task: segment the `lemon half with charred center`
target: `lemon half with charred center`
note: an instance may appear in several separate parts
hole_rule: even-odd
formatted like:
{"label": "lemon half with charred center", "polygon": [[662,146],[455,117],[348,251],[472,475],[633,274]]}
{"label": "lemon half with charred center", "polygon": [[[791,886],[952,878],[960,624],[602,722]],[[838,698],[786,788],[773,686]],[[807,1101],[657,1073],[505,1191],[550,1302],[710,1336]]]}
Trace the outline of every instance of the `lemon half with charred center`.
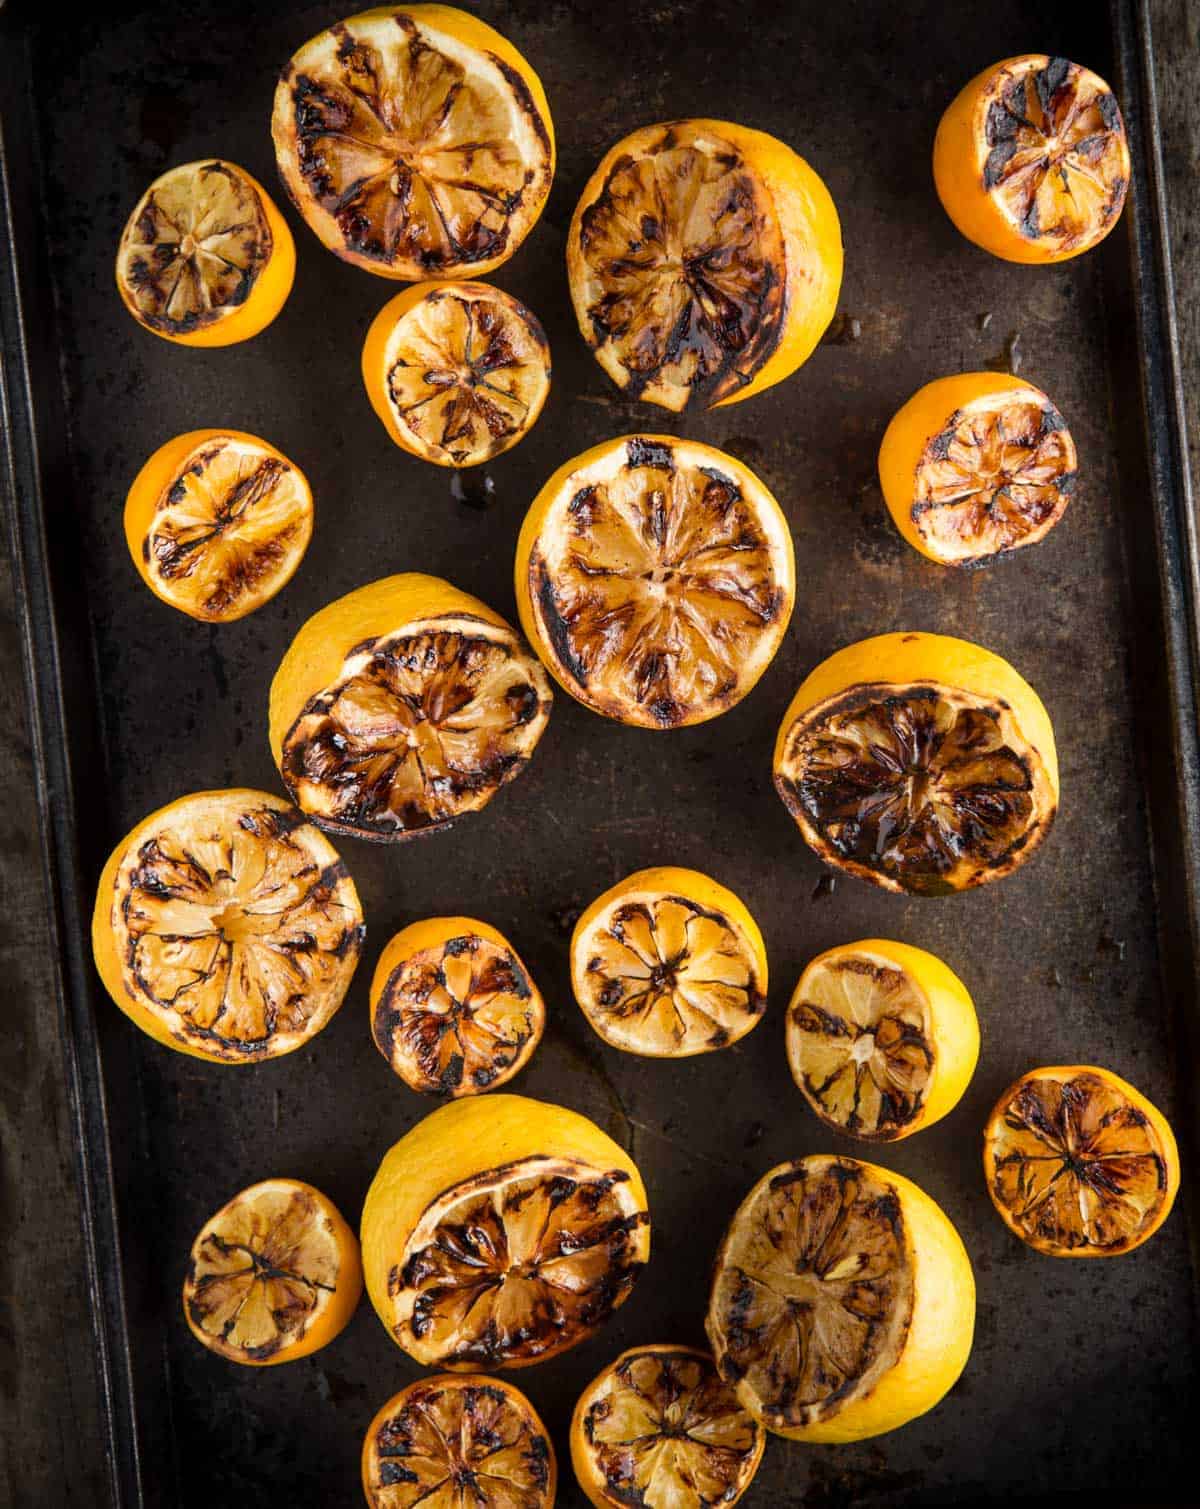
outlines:
{"label": "lemon half with charred center", "polygon": [[1022,263],[1051,263],[1077,256],[1104,240],[1117,222],[1126,198],[1131,171],[1129,146],[1119,106],[1109,86],[1092,71],[1063,58],[1034,54],[1010,58],[985,70],[966,85],[946,111],[938,127],[933,154],[933,178],[944,209],[964,236],[1000,258]]}
{"label": "lemon half with charred center", "polygon": [[819,1442],[850,1442],[892,1430],[933,1407],[955,1383],[970,1355],[976,1294],[970,1262],[956,1230],[937,1204],[907,1178],[850,1158],[811,1156],[774,1168],[756,1184],[737,1211],[717,1255],[706,1326],[718,1367],[744,1406],[770,1430],[790,1438]]}
{"label": "lemon half with charred center", "polygon": [[663,867],[636,872],[603,894],[584,911],[574,931],[570,947],[572,986],[578,1002],[593,1029],[613,1047],[653,1057],[684,1057],[723,1048],[741,1039],[759,1023],[766,1004],[767,962],[761,933],[744,904],[728,889],[700,872],[677,867]]}
{"label": "lemon half with charred center", "polygon": [[188,795],[148,816],[112,851],[98,884],[92,927],[93,952],[99,974],[112,999],[143,1031],[171,1048],[219,1063],[250,1063],[288,1053],[304,1045],[327,1024],[341,1004],[357,964],[364,935],[363,914],[353,882],[329,840],[290,803],[267,793],[237,789]]}
{"label": "lemon half with charred center", "polygon": [[1059,787],[1057,759],[1051,722],[1037,694],[1004,659],[967,641],[926,633],[893,633],[858,642],[827,658],[803,683],[784,716],[774,750],[775,787],[812,849],[829,863],[888,890],[935,896],[987,883],[1017,869],[1043,841],[1057,810]]}
{"label": "lemon half with charred center", "polygon": [[125,307],[144,329],[175,343],[202,347],[217,347],[241,342],[256,335],[276,317],[291,291],[296,253],[290,230],[260,183],[233,163],[210,159],[176,166],[153,182],[132,213],[120,240],[116,265],[117,287]]}
{"label": "lemon half with charred center", "polygon": [[302,560],[312,535],[313,502],[305,475],[277,449],[251,434],[210,429],[188,432],[163,445],[143,465],[128,494],[123,521],[127,542],[138,573],[159,599],[201,621],[228,622],[241,618],[266,603],[287,584]]}
{"label": "lemon half with charred center", "polygon": [[551,370],[548,343],[539,321],[522,303],[500,290],[479,282],[422,283],[392,298],[372,323],[363,348],[362,373],[370,402],[394,442],[409,453],[441,466],[475,466],[511,448],[534,426],[549,391]]}
{"label": "lemon half with charred center", "polygon": [[285,784],[302,810],[329,830],[380,840],[397,840],[441,826],[482,807],[526,766],[546,725],[553,697],[543,670],[512,628],[485,604],[438,578],[411,573],[385,578],[335,601],[309,620],[293,641],[270,685],[270,744]]}
{"label": "lemon half with charred center", "polygon": [[828,949],[805,968],[788,1007],[785,1046],[792,1076],[816,1114],[832,1128],[867,1141],[898,1140],[938,1120],[957,1104],[973,1075],[979,1052],[979,1027],[972,1000],[961,980],[938,958],[922,949],[889,940],[869,939]]}
{"label": "lemon half with charred center", "polygon": [[736,1503],[752,1483],[765,1447],[766,1433],[719,1374],[710,1353],[679,1345],[648,1345],[625,1351],[587,1386],[576,1405],[570,1429],[572,1461],[578,1483],[596,1509],[625,1509],[631,1505],[661,1506],[665,1509],[695,1509]]}
{"label": "lemon half with charred center", "polygon": [[992,1202],[1010,1230],[1035,1250],[1050,1256],[1076,1258],[1108,1257],[1132,1251],[1155,1233],[1169,1214],[1179,1185],[1180,1167],[1176,1139],[1163,1114],[1131,1085],[1107,1069],[1090,1066],[1035,1068],[1009,1087],[996,1104],[984,1131],[984,1169]]}
{"label": "lemon half with charred center", "polygon": [[515,588],[522,626],[543,661],[563,687],[592,710],[627,724],[660,729],[699,723],[727,711],[751,690],[775,654],[787,629],[795,596],[794,554],[788,526],[776,500],[749,468],[716,448],[675,437],[637,435],[603,443],[564,464],[544,486],[526,516],[516,549]]}
{"label": "lemon half with charred center", "polygon": [[506,1083],[525,1066],[543,1035],[546,1005],[520,958],[505,937],[487,923],[464,917],[431,918],[410,925],[392,938],[377,963],[370,991],[372,1027],[374,1042],[396,1073],[416,1091],[455,1097],[479,1093]]}
{"label": "lemon half with charred center", "polygon": [[891,517],[905,540],[928,558],[946,565],[982,564],[1043,539],[1063,515],[1077,482],[1077,451],[1061,414],[1042,391],[1018,378],[987,372],[957,374],[925,385],[897,412],[885,433],[879,456],[879,479]]}
{"label": "lemon half with charred center", "polygon": [[614,145],[589,180],[573,217],[567,243],[568,274],[579,329],[605,371],[629,394],[678,412],[693,403],[709,407],[739,401],[787,377],[809,357],[835,313],[842,275],[841,231],[836,209],[823,181],[793,149],[765,133],[724,121],[697,119],[644,127]]}
{"label": "lemon half with charred center", "polygon": [[396,1342],[423,1366],[457,1369],[518,1367],[544,1360],[584,1340],[627,1298],[649,1255],[650,1230],[644,1185],[630,1157],[592,1122],[565,1108],[505,1094],[454,1101],[425,1118],[387,1153],[368,1192],[362,1220],[363,1260],[368,1292],[384,1326]]}
{"label": "lemon half with charred center", "polygon": [[445,1374],[412,1382],[380,1409],[368,1428],[362,1454],[362,1482],[369,1509],[469,1509],[553,1509],[557,1482],[556,1460],[549,1435],[529,1400],[509,1382],[491,1376]]}
{"label": "lemon half with charred center", "polygon": [[516,48],[484,21],[453,7],[434,4],[375,8],[338,23],[300,48],[282,72],[274,100],[272,131],[280,175],[299,211],[323,244],[346,261],[386,277],[410,280],[490,271],[512,255],[541,214],[554,173],[554,141],[550,113],[540,80]]}
{"label": "lemon half with charred center", "polygon": [[184,1315],[194,1336],[212,1351],[231,1361],[253,1366],[275,1365],[305,1357],[331,1342],[350,1321],[362,1293],[362,1272],[357,1238],[329,1199],[311,1186],[292,1179],[270,1179],[242,1191],[207,1222],[193,1243],[183,1289]]}

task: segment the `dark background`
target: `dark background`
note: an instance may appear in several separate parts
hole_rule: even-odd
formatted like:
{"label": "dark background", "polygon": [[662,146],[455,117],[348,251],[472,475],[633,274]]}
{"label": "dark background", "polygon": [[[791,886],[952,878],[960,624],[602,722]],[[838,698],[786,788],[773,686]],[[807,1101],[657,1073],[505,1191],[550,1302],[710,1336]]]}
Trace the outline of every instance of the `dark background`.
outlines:
{"label": "dark background", "polygon": [[[369,409],[357,370],[362,335],[393,287],[326,254],[277,192],[298,241],[297,287],[277,322],[256,341],[218,352],[177,349],[137,329],[112,289],[112,256],[127,213],[150,180],[172,163],[220,153],[276,188],[268,121],[276,71],[298,44],[343,13],[327,4],[236,6],[200,0],[184,9],[120,7],[84,20],[25,4],[57,325],[32,334],[58,347],[69,418],[70,470],[49,500],[49,529],[77,537],[91,639],[62,649],[96,676],[103,762],[86,772],[85,858],[97,874],[108,846],[149,810],[189,790],[225,784],[280,787],[265,744],[266,686],[299,624],[331,598],[392,570],[440,572],[512,618],[511,557],[524,507],[559,462],[601,439],[638,429],[680,431],[735,452],[779,497],[797,544],[797,608],[784,646],[754,694],[715,724],[659,736],[606,723],[561,694],[531,768],[483,813],[426,842],[386,848],[340,843],[367,910],[368,949],[343,1011],[305,1053],[239,1072],[165,1052],[97,997],[151,1504],[357,1504],[360,1436],[378,1405],[417,1373],[364,1304],[344,1336],[317,1356],[277,1370],[237,1370],[197,1347],[178,1316],[178,1286],[194,1231],[232,1192],[269,1173],[302,1176],[330,1194],[353,1224],[381,1153],[430,1107],[393,1076],[368,1039],[366,993],[374,958],[395,929],[422,915],[463,911],[487,918],[515,942],[548,1000],[547,1038],[513,1089],[585,1111],[633,1151],[647,1181],[655,1225],[653,1262],[629,1302],[599,1335],[566,1357],[515,1376],[548,1422],[559,1454],[562,1504],[582,1503],[570,1474],[565,1427],[581,1386],[624,1346],[656,1340],[701,1341],[708,1263],[730,1214],[755,1177],[790,1155],[861,1147],[820,1128],[791,1083],[782,1051],[782,1009],[804,963],[823,947],[875,932],[939,952],[973,991],[984,1037],[979,1070],[960,1107],[934,1129],[870,1156],[914,1178],[946,1208],[970,1250],[980,1291],[976,1345],[961,1383],[937,1410],[898,1433],[846,1448],[770,1443],[747,1505],[938,1504],[1055,1498],[1189,1502],[1171,1486],[1194,1455],[1195,1327],[1184,1208],[1136,1254],[1108,1263],[1055,1263],[1020,1246],[992,1213],[979,1168],[979,1128],[1001,1088],[1034,1063],[1100,1062],[1175,1114],[1172,1054],[1161,995],[1138,741],[1164,713],[1146,703],[1129,661],[1129,627],[1146,608],[1127,584],[1140,499],[1118,490],[1113,419],[1137,399],[1133,373],[1105,367],[1124,231],[1102,253],[1045,270],[1007,266],[963,242],[937,205],[927,159],[940,110],[978,68],[1016,51],[1063,52],[1106,73],[1110,65],[1102,8],[1039,3],[792,6],[759,3],[479,5],[541,73],[558,129],[559,169],[543,220],[494,281],[530,303],[551,337],[555,386],[536,431],[491,467],[497,502],[484,512],[454,500],[448,474],[400,454]],[[822,173],[840,210],[848,258],[841,308],[860,338],[824,345],[794,378],[746,404],[682,420],[623,400],[587,354],[573,324],[564,271],[564,229],[586,177],[609,144],[637,124],[687,114],[734,118],[784,137]],[[893,628],[943,629],[1009,657],[1044,696],[1059,736],[1064,809],[1040,856],[1002,885],[950,901],[908,901],[844,880],[832,893],[770,786],[770,752],[781,713],[806,669],[845,642]],[[0,1484],[13,1504],[99,1505],[104,1486],[51,1000],[30,870],[36,861],[11,620],[4,618],[3,765],[17,792],[0,817],[17,929],[3,944],[16,1027],[0,1037],[6,1234],[0,1254]],[[873,464],[889,416],[926,379],[1013,360],[1063,410],[1081,453],[1081,488],[1048,541],[985,573],[946,574],[904,547],[885,516]],[[766,1020],[734,1049],[673,1065],[624,1056],[596,1040],[570,997],[566,949],[572,913],[632,868],[675,862],[709,871],[743,897],[766,933],[773,985]],[[159,604],[136,579],[119,526],[126,488],[146,455],[170,435],[204,425],[243,427],[274,442],[310,476],[317,533],[294,583],[260,612],[233,626],[203,627]],[[1195,88],[1196,17],[1160,6],[1168,107]],[[1166,136],[1180,178],[1196,167],[1193,119]],[[1187,271],[1193,219],[1184,217],[1175,244]]]}

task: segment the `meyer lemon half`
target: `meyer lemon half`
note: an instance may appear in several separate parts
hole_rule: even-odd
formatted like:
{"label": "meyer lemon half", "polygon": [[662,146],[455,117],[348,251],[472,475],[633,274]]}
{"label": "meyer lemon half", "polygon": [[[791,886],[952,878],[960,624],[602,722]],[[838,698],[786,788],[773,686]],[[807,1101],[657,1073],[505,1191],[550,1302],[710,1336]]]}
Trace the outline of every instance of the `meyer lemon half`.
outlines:
{"label": "meyer lemon half", "polygon": [[153,181],[133,211],[123,231],[116,260],[116,284],[125,307],[143,328],[174,343],[199,347],[220,347],[253,338],[275,319],[291,291],[295,265],[295,247],[288,226],[262,186],[246,171],[226,161],[208,159],[175,167]]}
{"label": "meyer lemon half", "polygon": [[362,1293],[362,1272],[357,1238],[329,1199],[313,1187],[296,1180],[275,1178],[244,1189],[204,1224],[192,1247],[183,1289],[183,1310],[190,1330],[208,1349],[231,1361],[253,1366],[274,1365],[306,1357],[334,1340],[350,1321]]}
{"label": "meyer lemon half", "polygon": [[272,755],[299,808],[328,830],[379,840],[403,839],[484,807],[501,787],[523,771],[546,726],[553,698],[543,668],[504,619],[477,599],[438,578],[410,572],[374,582],[327,605],[300,629],[280,664],[270,688],[269,736]]}
{"label": "meyer lemon half", "polygon": [[839,216],[823,180],[793,149],[766,133],[725,121],[694,119],[644,127],[612,146],[586,185],[570,226],[567,251],[569,281],[579,328],[604,370],[629,394],[678,412],[692,402],[709,407],[740,401],[788,377],[810,356],[835,313],[842,278],[843,252]]}
{"label": "meyer lemon half", "polygon": [[148,1035],[173,1049],[215,1062],[241,1065],[279,1056],[303,1046],[326,1025],[340,1006],[358,962],[364,936],[363,915],[354,884],[330,841],[288,802],[268,793],[238,789],[191,794],[146,817],[114,848],[98,883],[92,926],[93,953],[98,972],[113,1001]]}
{"label": "meyer lemon half", "polygon": [[370,991],[372,1034],[377,1046],[394,1071],[415,1091],[455,1097],[474,1094],[506,1083],[524,1067],[540,1041],[545,1025],[545,1003],[519,956],[499,931],[486,923],[462,916],[425,919],[401,930],[388,942],[377,964]]}
{"label": "meyer lemon half", "polygon": [[989,372],[959,374],[930,382],[905,403],[890,422],[881,444],[878,465],[881,486],[889,512],[904,539],[927,558],[946,565],[978,565],[1043,539],[1063,515],[1077,482],[1077,450],[1061,414],[1042,391],[1017,377]]}
{"label": "meyer lemon half", "polygon": [[850,1158],[812,1156],[778,1166],[762,1177],[739,1207],[717,1255],[706,1326],[719,1369],[744,1405],[774,1433],[813,1442],[849,1442],[890,1431],[934,1407],[956,1382],[969,1356],[974,1330],[975,1288],[970,1261],[955,1228],[937,1204],[915,1184],[893,1172]]}
{"label": "meyer lemon half", "polygon": [[594,1378],[577,1401],[570,1428],[571,1457],[577,1481],[595,1509],[628,1509],[634,1505],[665,1509],[701,1509],[735,1504],[750,1486],[761,1460],[767,1434],[719,1374],[710,1353],[689,1346],[647,1345],[625,1351]]}
{"label": "meyer lemon half", "polygon": [[1021,263],[1051,263],[1077,256],[1099,243],[1114,227],[1124,205],[1131,172],[1129,147],[1119,106],[1109,86],[1093,72],[1063,58],[1034,54],[1013,57],[986,69],[967,84],[946,111],[938,127],[932,158],[936,191],[948,215],[965,237],[1000,258]]}
{"label": "meyer lemon half", "polygon": [[868,939],[826,950],[805,968],[794,993],[786,1017],[786,1049],[792,1076],[816,1114],[830,1127],[867,1141],[897,1140],[937,1121],[957,1104],[974,1073],[979,1051],[979,1027],[973,1003],[963,983],[940,959],[920,948],[888,940]]}
{"label": "meyer lemon half", "polygon": [[749,692],[768,666],[786,633],[795,597],[794,551],[786,520],[774,497],[747,466],[713,447],[679,437],[638,435],[607,441],[564,464],[546,483],[526,514],[516,550],[515,589],[522,628],[547,667],[565,690],[594,711],[631,725],[659,729],[697,724],[729,710]]}
{"label": "meyer lemon half", "polygon": [[1079,1066],[1035,1068],[1006,1089],[989,1118],[984,1131],[984,1170],[992,1202],[1010,1230],[1039,1252],[1056,1257],[1089,1258],[1118,1255],[1133,1250],[1156,1232],[1171,1210],[1180,1180],[1179,1154],[1174,1134],[1162,1113],[1132,1086],[1106,1068]]}
{"label": "meyer lemon half", "polygon": [[576,999],[593,1029],[612,1046],[651,1057],[684,1057],[719,1049],[736,1042],[757,1025],[765,1008],[768,976],[764,940],[749,911],[736,895],[703,873],[678,867],[659,867],[636,872],[605,892],[584,911],[575,927],[570,947],[571,977]]}
{"label": "meyer lemon half", "polygon": [[526,1509],[553,1509],[557,1480],[556,1459],[548,1433],[528,1399],[508,1381],[480,1375],[444,1374],[411,1383],[383,1406],[369,1425],[362,1452],[362,1485],[370,1509]]}
{"label": "meyer lemon half", "polygon": [[124,527],[131,556],[142,579],[161,600],[200,621],[227,622],[239,619],[266,603],[290,581],[308,548],[313,524],[312,496],[305,475],[273,446],[255,436],[236,431],[207,429],[188,432],[162,445],[143,465],[130,489],[125,506]]}
{"label": "meyer lemon half", "polygon": [[930,633],[898,632],[859,641],[830,656],[805,679],[784,716],[774,749],[775,786],[810,846],[825,861],[888,890],[935,896],[986,883],[1017,869],[1044,839],[1057,811],[1059,788],[1057,757],[1050,719],[1035,691],[1002,657],[966,641]]}
{"label": "meyer lemon half", "polygon": [[455,1369],[520,1367],[546,1359],[585,1339],[627,1298],[649,1255],[650,1227],[644,1185],[631,1158],[592,1122],[570,1109],[507,1094],[454,1100],[428,1116],[392,1147],[382,1162],[368,1193],[362,1217],[362,1249],[367,1288],[380,1319],[397,1344],[423,1366]]}
{"label": "meyer lemon half", "polygon": [[346,261],[383,276],[406,280],[486,273],[510,257],[540,217],[554,173],[554,136],[548,104],[538,76],[515,47],[483,20],[457,8],[436,4],[379,7],[340,21],[301,47],[282,71],[273,104],[272,131],[280,175],[302,216],[324,245]]}
{"label": "meyer lemon half", "polygon": [[444,467],[476,466],[512,448],[535,425],[549,391],[551,372],[549,347],[539,320],[520,302],[501,290],[479,282],[421,283],[397,295],[384,306],[368,331],[362,354],[362,374],[370,402],[392,440],[409,453]]}

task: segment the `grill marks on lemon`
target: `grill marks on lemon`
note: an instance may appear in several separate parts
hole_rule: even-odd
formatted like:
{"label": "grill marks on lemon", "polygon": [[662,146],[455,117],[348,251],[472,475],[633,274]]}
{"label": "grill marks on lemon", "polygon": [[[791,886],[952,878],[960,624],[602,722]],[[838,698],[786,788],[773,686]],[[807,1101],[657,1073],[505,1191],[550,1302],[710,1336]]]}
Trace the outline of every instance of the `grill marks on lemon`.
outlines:
{"label": "grill marks on lemon", "polygon": [[718,1255],[710,1307],[710,1331],[722,1373],[755,1401],[756,1411],[771,1429],[787,1429],[815,1424],[871,1390],[900,1357],[913,1308],[913,1268],[906,1246],[903,1216],[897,1194],[868,1164],[815,1156],[781,1168],[759,1182],[739,1212]]}
{"label": "grill marks on lemon", "polygon": [[669,728],[702,721],[735,706],[760,676],[783,638],[794,597],[794,569],[790,535],[777,503],[757,479],[730,457],[703,445],[660,437],[633,437],[598,447],[559,472],[532,507],[518,547],[518,597],[527,631],[562,684],[595,712],[644,727]]}
{"label": "grill marks on lemon", "polygon": [[628,139],[596,192],[578,213],[577,241],[582,263],[580,286],[572,287],[579,319],[605,369],[629,393],[677,411],[697,399],[710,406],[742,388],[778,346],[787,302],[783,239],[776,210],[764,184],[732,142],[699,123],[679,122],[640,131]]}
{"label": "grill marks on lemon", "polygon": [[260,793],[234,791],[187,797],[144,823],[111,859],[97,899],[96,930],[114,951],[116,979],[101,971],[115,999],[155,1036],[208,1057],[232,1064],[274,1057],[300,1046],[326,1024],[340,1005],[357,963],[364,933],[361,908],[353,883],[328,840],[289,805]]}
{"label": "grill marks on lemon", "polygon": [[955,563],[991,557],[1038,541],[1057,523],[1073,492],[1076,479],[1076,450],[1061,416],[1043,395],[1023,387],[1008,394],[982,398],[952,416],[944,429],[930,440],[918,465],[910,516],[935,559]]}
{"label": "grill marks on lemon", "polygon": [[[536,422],[550,388],[549,348],[539,321],[525,306],[501,291],[477,282],[434,287],[411,303],[409,294],[400,295],[379,318],[395,318],[381,356],[383,397],[397,439],[416,455],[438,464],[461,467],[479,464],[515,445]],[[375,374],[366,373],[369,388]]]}
{"label": "grill marks on lemon", "polygon": [[644,1262],[648,1219],[637,1205],[624,1170],[601,1171],[572,1159],[533,1157],[480,1176],[446,1192],[425,1214],[388,1282],[396,1338],[419,1362],[452,1367],[521,1365],[573,1344],[599,1325],[628,1294]]}
{"label": "grill marks on lemon", "polygon": [[601,897],[582,915],[571,942],[572,983],[578,1001],[594,1030],[614,1047],[650,1056],[681,1057],[727,1047],[755,1028],[765,1007],[767,980],[765,952],[757,929],[737,897],[704,875],[681,869],[637,872]]}
{"label": "grill marks on lemon", "polygon": [[328,1200],[313,1188],[291,1180],[270,1180],[243,1191],[205,1225],[192,1247],[183,1293],[185,1314],[193,1334],[211,1350],[233,1361],[250,1364],[283,1362],[305,1354],[332,1339],[348,1320],[361,1292],[361,1272],[355,1239]]}
{"label": "grill marks on lemon", "polygon": [[793,1075],[815,1110],[829,1124],[859,1137],[886,1140],[899,1136],[921,1111],[935,1063],[929,1004],[924,992],[904,971],[880,959],[861,954],[823,960],[807,971],[787,1017],[787,1049]]}
{"label": "grill marks on lemon", "polygon": [[411,280],[468,269],[486,271],[511,255],[540,214],[553,174],[553,149],[549,122],[536,78],[512,47],[483,23],[447,7],[418,6],[372,10],[339,23],[301,48],[285,69],[276,94],[273,130],[280,172],[298,208],[329,249],[370,271]]}
{"label": "grill marks on lemon", "polygon": [[1017,1082],[1000,1100],[985,1129],[985,1166],[992,1200],[1010,1228],[1036,1250],[1055,1256],[1110,1256],[1131,1250],[1153,1233],[1169,1210],[1179,1173],[1174,1139],[1160,1113],[1114,1074],[1086,1068],[1035,1070]]}
{"label": "grill marks on lemon", "polygon": [[129,311],[146,327],[172,337],[191,334],[221,321],[246,302],[273,252],[273,234],[254,180],[230,163],[207,161],[176,167],[155,181],[136,207],[122,235],[117,262],[118,287]]}
{"label": "grill marks on lemon", "polygon": [[474,1094],[506,1083],[524,1066],[542,1036],[546,1007],[519,958],[496,931],[466,919],[436,919],[410,927],[394,939],[381,959],[371,991],[373,1038],[394,1071],[418,1092],[451,1096]]}
{"label": "grill marks on lemon", "polygon": [[597,1509],[697,1509],[734,1504],[748,1488],[760,1463],[766,1434],[719,1375],[710,1355],[688,1347],[654,1346],[628,1350],[596,1378],[579,1399],[571,1430],[573,1462],[581,1485]]}
{"label": "grill marks on lemon", "polygon": [[999,70],[987,94],[985,131],[988,151],[983,168],[983,184],[1024,238],[1042,242],[1052,255],[1061,256],[1103,238],[1119,215],[1127,193],[1130,168],[1128,147],[1121,113],[1111,90],[1094,74],[1063,58],[1039,59],[1018,59]]}
{"label": "grill marks on lemon", "polygon": [[550,1438],[527,1398],[504,1381],[481,1377],[442,1376],[415,1382],[395,1396],[373,1420],[365,1440],[362,1465],[364,1490],[371,1509],[413,1509],[418,1503],[441,1509],[474,1509],[486,1505],[501,1509],[550,1509],[555,1498],[556,1466]]}
{"label": "grill marks on lemon", "polygon": [[[126,530],[138,569],[157,596],[201,621],[226,622],[245,616],[273,597],[291,578],[306,550],[312,533],[313,511],[311,494],[303,474],[275,450],[249,436],[199,432],[196,445],[179,454],[189,437],[170,443],[152,458],[131,490],[126,513]],[[152,472],[163,481],[154,501],[141,496],[143,485],[153,487]]]}

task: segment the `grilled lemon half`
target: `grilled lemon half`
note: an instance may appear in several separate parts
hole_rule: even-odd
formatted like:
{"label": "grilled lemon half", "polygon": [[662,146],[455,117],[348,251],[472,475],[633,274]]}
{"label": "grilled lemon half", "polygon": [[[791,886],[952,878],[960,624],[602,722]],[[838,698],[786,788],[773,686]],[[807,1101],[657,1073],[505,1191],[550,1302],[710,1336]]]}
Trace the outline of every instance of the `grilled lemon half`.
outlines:
{"label": "grilled lemon half", "polygon": [[379,275],[408,281],[488,272],[509,258],[536,223],[550,189],[554,168],[554,134],[548,105],[539,78],[515,47],[485,22],[449,5],[380,6],[337,23],[301,47],[283,70],[274,98],[272,132],[280,175],[300,213],[325,246],[348,262]]}
{"label": "grilled lemon half", "polygon": [[368,1293],[389,1335],[422,1366],[457,1369],[521,1367],[546,1359],[582,1341],[625,1301],[649,1256],[650,1228],[644,1185],[630,1157],[587,1118],[563,1107],[505,1094],[454,1100],[419,1122],[384,1158],[368,1192],[362,1219],[363,1261]]}
{"label": "grilled lemon half", "polygon": [[677,412],[692,404],[709,407],[740,401],[788,377],[811,355],[836,311],[843,261],[840,222],[832,199],[819,175],[790,147],[765,133],[725,121],[694,119],[644,127],[611,148],[586,185],[570,226],[567,250],[569,283],[580,331],[604,370],[629,394]]}
{"label": "grilled lemon half", "polygon": [[948,636],[914,632],[883,635],[850,645],[822,662],[805,680],[785,714],[775,746],[774,777],[777,790],[811,848],[828,863],[891,891],[937,896],[987,883],[1017,869],[1045,838],[1057,810],[1059,790],[1057,758],[1050,719],[1038,696],[1008,662],[981,647]]}
{"label": "grilled lemon half", "polygon": [[793,1439],[832,1443],[858,1440],[892,1430],[934,1407],[955,1383],[969,1357],[974,1329],[975,1289],[970,1261],[954,1227],[939,1206],[915,1184],[890,1171],[849,1158],[812,1156],[778,1166],[762,1177],[739,1207],[717,1254],[707,1320],[707,1332],[720,1371],[744,1406],[770,1430]]}

